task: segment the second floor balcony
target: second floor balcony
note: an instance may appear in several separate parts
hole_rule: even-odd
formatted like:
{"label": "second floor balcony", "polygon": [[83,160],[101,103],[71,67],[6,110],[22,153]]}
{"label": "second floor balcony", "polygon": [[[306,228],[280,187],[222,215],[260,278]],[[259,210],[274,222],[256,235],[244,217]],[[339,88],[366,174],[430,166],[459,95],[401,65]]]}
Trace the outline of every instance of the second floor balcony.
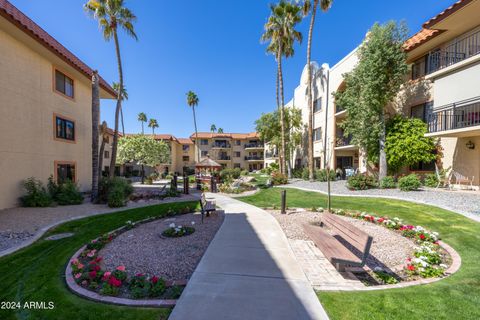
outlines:
{"label": "second floor balcony", "polygon": [[245,144],[245,149],[262,149],[264,148],[264,144],[260,142],[253,142]]}
{"label": "second floor balcony", "polygon": [[266,152],[265,154],[265,158],[269,159],[274,158],[278,158],[278,153],[276,152]]}
{"label": "second floor balcony", "polygon": [[219,142],[217,141],[212,144],[212,148],[225,149],[229,149],[231,148],[231,144],[227,142]]}
{"label": "second floor balcony", "polygon": [[263,155],[248,155],[250,156],[245,156],[245,160],[248,161],[263,161],[264,159]]}
{"label": "second floor balcony", "polygon": [[428,129],[429,135],[460,136],[468,136],[469,132],[480,131],[480,96],[474,98],[439,107],[428,117]]}
{"label": "second floor balcony", "polygon": [[336,138],[335,143],[335,147],[344,147],[352,145],[352,137],[350,136],[346,136],[342,134],[339,134]]}

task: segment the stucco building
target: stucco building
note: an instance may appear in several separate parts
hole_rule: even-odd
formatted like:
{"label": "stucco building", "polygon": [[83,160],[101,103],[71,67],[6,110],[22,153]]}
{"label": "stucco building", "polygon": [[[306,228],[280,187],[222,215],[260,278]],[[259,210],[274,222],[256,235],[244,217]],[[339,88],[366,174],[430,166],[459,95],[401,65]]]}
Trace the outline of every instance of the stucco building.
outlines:
{"label": "stucco building", "polygon": [[[91,78],[93,70],[89,67],[35,23],[7,1],[0,1],[0,173],[1,177],[0,208],[12,207],[18,204],[18,199],[22,194],[22,180],[33,176],[45,182],[51,174],[58,180],[71,179],[77,182],[83,191],[91,190],[91,144],[92,140],[91,87]],[[113,99],[116,92],[101,78],[100,91],[101,99]]]}

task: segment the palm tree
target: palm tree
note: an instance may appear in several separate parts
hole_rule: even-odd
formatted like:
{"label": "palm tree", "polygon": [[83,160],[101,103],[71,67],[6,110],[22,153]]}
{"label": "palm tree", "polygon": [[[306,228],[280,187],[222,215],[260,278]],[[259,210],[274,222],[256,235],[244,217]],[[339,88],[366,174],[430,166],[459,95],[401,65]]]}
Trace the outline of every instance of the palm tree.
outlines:
{"label": "palm tree", "polygon": [[311,50],[312,38],[315,21],[318,5],[320,4],[321,10],[325,12],[329,10],[332,4],[333,0],[313,0],[313,7],[311,0],[304,0],[303,7],[303,12],[305,16],[311,14],[310,24],[308,36],[307,53],[307,80],[308,84],[307,97],[308,113],[309,117],[308,126],[308,160],[309,180],[312,181],[314,180],[314,164],[313,141],[313,110],[314,106],[313,95],[312,72],[311,67]]}
{"label": "palm tree", "polygon": [[198,142],[198,132],[197,127],[195,110],[195,106],[198,106],[199,100],[198,96],[192,91],[188,91],[186,95],[187,95],[187,104],[192,108],[193,114],[194,123],[195,131],[195,142],[197,150],[197,161],[200,162],[200,152]]}
{"label": "palm tree", "polygon": [[98,151],[99,145],[99,133],[100,111],[100,98],[99,79],[98,72],[95,70],[92,75],[92,183],[91,202],[96,202],[98,198],[99,188],[98,180],[99,164],[99,155]]}
{"label": "palm tree", "polygon": [[156,119],[151,118],[149,121],[148,127],[152,128],[152,134],[155,135],[155,129],[159,127],[158,123]]}
{"label": "palm tree", "polygon": [[[120,115],[122,127],[122,133],[124,137],[125,135],[124,125],[123,108],[123,103],[122,106],[120,110]],[[121,89],[121,94],[122,102],[126,100],[128,100],[128,93],[124,85],[122,91]],[[115,91],[118,92],[120,87],[119,83],[115,82],[113,82],[112,86]]]}
{"label": "palm tree", "polygon": [[220,133],[224,133],[224,132],[223,128],[218,128],[218,131],[216,132]]}
{"label": "palm tree", "polygon": [[300,7],[292,3],[281,0],[278,5],[271,5],[271,14],[267,22],[264,27],[265,32],[260,39],[264,42],[269,42],[266,50],[275,56],[277,63],[277,103],[280,111],[281,133],[280,167],[281,173],[285,174],[286,149],[285,134],[284,97],[282,63],[282,57],[287,58],[293,56],[294,52],[293,48],[295,41],[302,42],[302,36],[300,32],[295,30],[295,26],[302,20]]}
{"label": "palm tree", "polygon": [[213,134],[217,129],[215,124],[212,124],[210,129]]}
{"label": "palm tree", "polygon": [[124,30],[126,34],[137,40],[137,36],[134,30],[133,24],[136,20],[136,17],[128,8],[124,7],[124,0],[90,0],[84,5],[84,9],[96,19],[97,19],[105,40],[110,41],[113,37],[115,44],[118,70],[119,74],[119,86],[120,90],[117,90],[117,103],[115,113],[115,125],[109,176],[114,178],[118,141],[119,115],[121,111],[122,99],[122,93],[124,85],[124,81],[118,36],[118,29],[119,27]]}
{"label": "palm tree", "polygon": [[145,113],[142,112],[138,114],[138,121],[140,121],[142,126],[142,134],[144,134],[144,123],[148,122],[147,121],[147,117]]}

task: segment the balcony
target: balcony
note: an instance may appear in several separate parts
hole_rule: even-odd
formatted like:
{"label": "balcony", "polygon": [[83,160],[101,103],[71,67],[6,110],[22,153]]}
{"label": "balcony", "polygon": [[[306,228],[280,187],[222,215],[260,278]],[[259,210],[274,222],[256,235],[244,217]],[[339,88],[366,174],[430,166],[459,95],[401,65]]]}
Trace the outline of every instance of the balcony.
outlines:
{"label": "balcony", "polygon": [[245,156],[245,160],[248,161],[264,161],[264,157],[262,156]]}
{"label": "balcony", "polygon": [[259,142],[257,143],[248,143],[244,145],[245,149],[264,149],[264,144],[263,144]]}
{"label": "balcony", "polygon": [[278,158],[278,153],[274,152],[266,152],[265,154],[265,158],[270,159],[274,158]]}
{"label": "balcony", "polygon": [[441,136],[462,137],[480,135],[480,96],[478,97],[458,102],[448,105],[440,107],[428,117],[428,136]]}
{"label": "balcony", "polygon": [[335,141],[335,149],[338,150],[356,150],[357,148],[356,146],[352,144],[352,137],[350,136],[344,136],[343,133],[340,133],[340,135],[337,131],[337,137]]}
{"label": "balcony", "polygon": [[343,106],[339,105],[335,105],[335,114],[338,114],[344,112],[342,111],[346,111],[346,108]]}
{"label": "balcony", "polygon": [[231,144],[229,143],[220,142],[216,142],[212,144],[212,148],[219,149],[229,149],[231,148]]}
{"label": "balcony", "polygon": [[220,161],[229,161],[231,160],[231,156],[225,155],[220,155],[220,156],[215,159],[215,160]]}
{"label": "balcony", "polygon": [[442,49],[438,49],[431,52],[427,57],[426,73],[430,74],[448,67],[474,56],[480,54],[480,30],[470,35],[458,38],[455,42]]}

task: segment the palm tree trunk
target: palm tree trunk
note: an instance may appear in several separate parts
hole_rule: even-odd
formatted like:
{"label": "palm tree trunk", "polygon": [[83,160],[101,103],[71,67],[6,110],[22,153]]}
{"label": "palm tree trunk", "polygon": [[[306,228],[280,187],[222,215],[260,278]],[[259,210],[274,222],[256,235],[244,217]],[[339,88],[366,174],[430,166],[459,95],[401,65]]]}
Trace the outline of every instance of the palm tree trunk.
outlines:
{"label": "palm tree trunk", "polygon": [[314,181],[314,154],[313,150],[314,146],[313,141],[313,88],[312,81],[311,58],[311,48],[312,38],[315,20],[318,3],[318,0],[314,0],[312,11],[310,24],[308,37],[307,54],[307,67],[308,73],[307,77],[308,85],[307,95],[308,115],[308,161],[309,179],[311,182]]}
{"label": "palm tree trunk", "polygon": [[193,116],[194,120],[195,134],[195,142],[197,150],[197,158],[198,164],[200,161],[200,151],[198,143],[198,135],[196,119],[195,108],[195,106],[192,106]]}
{"label": "palm tree trunk", "polygon": [[92,183],[91,202],[95,202],[98,197],[98,183],[99,161],[98,146],[99,148],[99,132],[100,110],[99,79],[98,74],[95,69],[92,76]]}
{"label": "palm tree trunk", "polygon": [[379,180],[387,176],[387,163],[385,147],[386,134],[385,123],[385,117],[383,112],[382,110],[380,117],[381,127],[379,139]]}
{"label": "palm tree trunk", "polygon": [[[276,96],[277,108],[278,112],[281,112],[280,98],[279,93],[279,73],[277,69],[276,78]],[[281,149],[282,147],[280,145],[279,150],[279,168],[280,172],[284,172],[283,171],[281,156]]]}
{"label": "palm tree trunk", "polygon": [[144,133],[144,123],[145,122],[141,121],[142,127],[142,136]]}
{"label": "palm tree trunk", "polygon": [[115,43],[117,60],[119,76],[119,88],[117,98],[117,103],[115,113],[115,124],[113,140],[112,145],[112,150],[110,166],[109,171],[109,177],[113,178],[115,174],[115,169],[117,154],[118,139],[119,119],[119,114],[121,110],[122,100],[123,78],[123,74],[120,50],[117,32],[115,29],[113,32]]}
{"label": "palm tree trunk", "polygon": [[285,154],[286,149],[285,138],[285,130],[284,107],[284,98],[283,83],[282,66],[281,47],[279,51],[280,52],[277,56],[278,66],[279,83],[279,87],[281,107],[280,111],[281,131],[281,142],[282,146],[281,151],[281,161],[282,165],[281,166],[283,170],[283,171],[280,173],[285,174],[285,159],[286,161]]}
{"label": "palm tree trunk", "polygon": [[103,162],[105,146],[105,140],[102,134],[102,141],[100,146],[99,157],[99,161],[98,180],[98,190],[100,190],[100,183],[103,176],[102,174],[103,168]]}
{"label": "palm tree trunk", "polygon": [[122,108],[120,110],[121,117],[122,131],[123,136],[125,136],[124,124],[123,109],[123,105]]}

